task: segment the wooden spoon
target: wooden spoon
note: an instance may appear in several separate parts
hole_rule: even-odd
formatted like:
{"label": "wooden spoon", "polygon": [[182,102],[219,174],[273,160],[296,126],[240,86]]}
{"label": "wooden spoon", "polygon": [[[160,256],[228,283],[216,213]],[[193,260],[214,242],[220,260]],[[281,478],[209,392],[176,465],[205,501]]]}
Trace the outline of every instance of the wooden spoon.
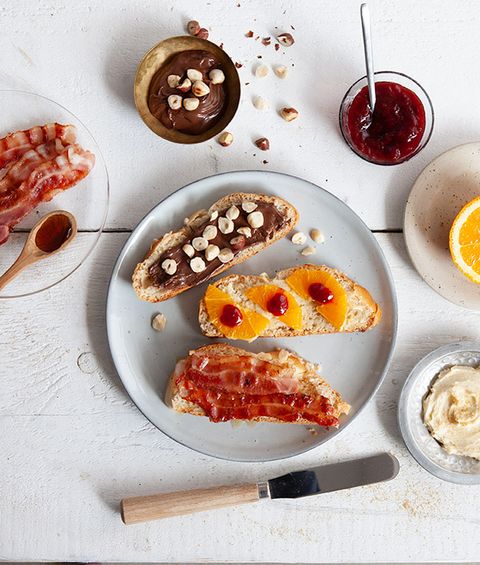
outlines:
{"label": "wooden spoon", "polygon": [[74,238],[77,232],[77,225],[75,217],[67,211],[57,210],[43,216],[30,231],[22,251],[15,262],[12,265],[0,278],[0,291],[22,271],[30,265],[42,259],[47,258],[65,248]]}

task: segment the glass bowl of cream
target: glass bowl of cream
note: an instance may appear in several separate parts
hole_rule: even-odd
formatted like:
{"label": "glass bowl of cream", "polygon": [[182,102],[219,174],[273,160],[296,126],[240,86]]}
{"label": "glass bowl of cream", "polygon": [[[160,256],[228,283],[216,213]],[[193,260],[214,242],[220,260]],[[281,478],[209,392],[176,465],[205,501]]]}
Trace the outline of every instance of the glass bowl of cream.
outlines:
{"label": "glass bowl of cream", "polygon": [[440,347],[426,356],[414,367],[406,381],[400,397],[398,417],[402,436],[409,451],[421,466],[438,478],[458,484],[480,484],[480,343],[469,342],[465,341]]}

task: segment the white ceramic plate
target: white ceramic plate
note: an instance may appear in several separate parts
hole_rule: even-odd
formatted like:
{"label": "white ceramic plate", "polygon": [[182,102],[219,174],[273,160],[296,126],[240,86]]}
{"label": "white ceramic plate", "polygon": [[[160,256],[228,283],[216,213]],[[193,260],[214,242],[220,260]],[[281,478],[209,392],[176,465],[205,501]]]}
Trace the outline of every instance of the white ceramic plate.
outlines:
{"label": "white ceramic plate", "polygon": [[449,232],[454,219],[463,206],[474,198],[480,195],[480,143],[471,143],[456,147],[439,156],[426,167],[415,182],[407,202],[404,221],[404,231],[407,248],[415,268],[426,283],[440,295],[455,304],[474,310],[480,310],[480,286],[472,282],[460,272],[454,265],[449,252]]}
{"label": "white ceramic plate", "polygon": [[[233,426],[229,423],[211,423],[205,418],[179,414],[166,407],[163,400],[166,384],[177,359],[185,356],[187,352],[208,342],[199,331],[197,319],[198,302],[206,285],[188,291],[171,300],[156,305],[139,301],[131,286],[131,275],[137,262],[142,259],[152,240],[167,231],[182,225],[184,217],[201,208],[208,207],[224,194],[239,191],[275,194],[288,200],[297,207],[301,218],[298,228],[307,233],[314,227],[321,229],[326,237],[325,243],[318,246],[318,253],[308,259],[340,268],[370,291],[383,310],[383,318],[379,326],[366,333],[279,339],[259,339],[252,344],[236,340],[235,345],[254,351],[269,350],[280,347],[290,348],[311,361],[322,364],[324,377],[338,390],[352,406],[350,414],[341,420],[340,431],[352,421],[376,391],[388,367],[393,350],[397,323],[397,307],[393,283],[387,263],[372,233],[346,205],[324,190],[304,180],[277,173],[246,171],[223,174],[200,180],[172,194],[151,211],[139,224],[121,252],[112,275],[107,304],[107,328],[112,355],[119,374],[131,398],[150,421],[169,436],[182,444],[206,454],[232,460],[255,461],[273,460],[299,454],[323,443],[339,431],[318,429],[318,435],[313,435],[304,426],[265,424]],[[299,252],[301,248],[284,239],[228,272],[249,274],[270,272],[306,262]],[[167,318],[167,328],[162,334],[151,329],[151,317],[158,312],[163,312]]]}
{"label": "white ceramic plate", "polygon": [[475,367],[480,366],[480,344],[469,342],[461,342],[440,347],[423,358],[413,369],[406,381],[401,394],[399,404],[399,424],[405,442],[410,452],[420,465],[435,476],[444,480],[460,484],[480,484],[480,461],[467,457],[447,453],[428,431],[423,422],[422,414],[423,408],[423,400],[439,373],[447,367],[454,365],[467,365]]}

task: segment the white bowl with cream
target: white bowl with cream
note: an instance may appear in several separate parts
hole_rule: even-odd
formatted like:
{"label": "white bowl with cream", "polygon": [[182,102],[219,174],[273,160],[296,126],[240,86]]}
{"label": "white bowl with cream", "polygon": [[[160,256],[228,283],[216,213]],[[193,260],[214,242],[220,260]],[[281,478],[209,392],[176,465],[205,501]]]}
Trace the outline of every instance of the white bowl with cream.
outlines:
{"label": "white bowl with cream", "polygon": [[[460,484],[480,484],[480,460],[475,457],[479,455],[480,421],[480,414],[478,381],[480,374],[472,369],[480,368],[480,343],[462,342],[441,347],[429,354],[416,365],[408,377],[401,394],[399,406],[399,423],[404,440],[410,452],[420,465],[432,474],[444,480]],[[474,456],[461,455],[457,453],[469,453]]]}

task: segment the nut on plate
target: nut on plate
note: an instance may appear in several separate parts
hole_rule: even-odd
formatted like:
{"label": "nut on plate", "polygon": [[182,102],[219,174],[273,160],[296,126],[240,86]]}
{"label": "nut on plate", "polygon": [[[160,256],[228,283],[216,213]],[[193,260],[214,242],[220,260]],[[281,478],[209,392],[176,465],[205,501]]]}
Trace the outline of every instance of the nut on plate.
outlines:
{"label": "nut on plate", "polygon": [[295,41],[293,37],[290,33],[282,33],[277,36],[277,39],[279,43],[285,47],[289,47],[294,44]]}
{"label": "nut on plate", "polygon": [[255,144],[260,150],[265,151],[269,150],[270,146],[269,140],[265,137],[261,137],[263,138],[260,138],[255,141]]}
{"label": "nut on plate", "polygon": [[291,240],[293,244],[298,245],[303,245],[306,241],[307,237],[306,236],[303,232],[296,232],[296,233],[292,235]]}
{"label": "nut on plate", "polygon": [[253,104],[256,109],[263,111],[268,109],[269,108],[269,104],[266,99],[260,96],[256,96],[253,100]]}
{"label": "nut on plate", "polygon": [[274,67],[274,71],[275,75],[279,78],[284,79],[288,76],[288,69],[286,66],[282,65],[278,65]]}
{"label": "nut on plate", "polygon": [[312,255],[316,253],[316,249],[312,246],[306,246],[301,252],[302,255],[304,256],[308,256]]}
{"label": "nut on plate", "polygon": [[310,231],[310,236],[313,241],[317,243],[324,243],[325,239],[325,237],[321,231],[315,228]]}
{"label": "nut on plate", "polygon": [[178,95],[169,95],[167,99],[168,106],[173,110],[177,110],[181,108],[182,106],[182,97]]}
{"label": "nut on plate", "polygon": [[280,111],[281,116],[285,121],[290,122],[294,120],[298,117],[299,113],[298,112],[295,108],[291,107],[283,107]]}
{"label": "nut on plate", "polygon": [[195,20],[192,20],[187,23],[187,30],[190,35],[195,36],[198,34],[201,28],[199,22]]}
{"label": "nut on plate", "polygon": [[[218,139],[218,143],[224,147],[226,147],[230,146],[233,142],[233,136],[230,132],[226,131],[220,135]],[[216,212],[217,214],[216,218],[217,216],[218,218],[218,212]],[[215,218],[210,218],[213,219]]]}
{"label": "nut on plate", "polygon": [[269,72],[269,68],[264,64],[260,64],[262,65],[258,65],[255,70],[255,76],[258,78],[262,78],[267,76]]}
{"label": "nut on plate", "polygon": [[203,81],[199,80],[193,83],[192,90],[193,94],[198,97],[204,96],[210,93],[210,89]]}
{"label": "nut on plate", "polygon": [[183,101],[183,105],[186,111],[193,111],[197,109],[199,105],[199,99],[197,98],[185,98]]}
{"label": "nut on plate", "polygon": [[165,329],[167,320],[165,315],[162,313],[158,313],[152,318],[151,323],[152,328],[156,331],[161,332]]}

